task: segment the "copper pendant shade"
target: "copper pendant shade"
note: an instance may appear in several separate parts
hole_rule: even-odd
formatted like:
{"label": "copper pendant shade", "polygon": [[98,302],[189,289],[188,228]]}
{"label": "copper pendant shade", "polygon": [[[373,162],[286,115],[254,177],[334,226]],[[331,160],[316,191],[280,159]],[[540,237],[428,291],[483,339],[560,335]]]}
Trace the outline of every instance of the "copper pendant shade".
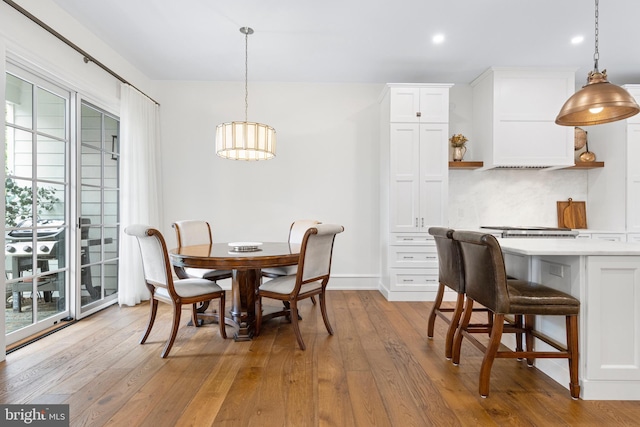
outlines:
{"label": "copper pendant shade", "polygon": [[607,123],[625,119],[640,112],[640,108],[633,97],[623,88],[608,82],[605,69],[602,73],[596,70],[589,72],[588,83],[566,101],[554,122],[559,125],[572,126],[586,126]]}
{"label": "copper pendant shade", "polygon": [[587,126],[612,122],[628,118],[640,112],[640,107],[632,96],[623,88],[610,83],[607,79],[606,70],[600,72],[598,68],[599,53],[598,48],[598,38],[599,34],[598,25],[599,12],[598,7],[598,0],[595,0],[595,39],[594,70],[589,73],[586,85],[567,100],[563,106],[555,121],[557,125],[572,126]]}

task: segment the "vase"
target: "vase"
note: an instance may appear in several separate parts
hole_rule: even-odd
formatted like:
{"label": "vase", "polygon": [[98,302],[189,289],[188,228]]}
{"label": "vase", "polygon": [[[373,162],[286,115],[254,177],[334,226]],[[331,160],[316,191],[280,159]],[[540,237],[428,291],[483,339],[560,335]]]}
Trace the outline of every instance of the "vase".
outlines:
{"label": "vase", "polygon": [[467,150],[465,146],[456,146],[458,147],[453,147],[453,161],[462,161],[465,154]]}

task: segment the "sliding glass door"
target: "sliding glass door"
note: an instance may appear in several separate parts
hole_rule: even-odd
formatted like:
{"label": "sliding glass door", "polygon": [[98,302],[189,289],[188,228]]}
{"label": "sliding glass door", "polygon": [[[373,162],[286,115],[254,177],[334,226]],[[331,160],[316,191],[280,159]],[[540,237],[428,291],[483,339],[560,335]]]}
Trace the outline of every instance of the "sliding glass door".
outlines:
{"label": "sliding glass door", "polygon": [[5,115],[6,119],[5,146],[5,207],[5,267],[6,277],[5,312],[7,343],[12,343],[57,323],[61,319],[69,315],[69,250],[68,195],[69,191],[68,166],[70,139],[70,115],[71,93],[23,70],[9,67],[6,77]]}
{"label": "sliding glass door", "polygon": [[80,184],[78,197],[79,201],[78,205],[80,238],[79,250],[80,256],[80,279],[78,283],[79,307],[82,314],[94,311],[117,299],[119,204],[119,120],[106,112],[82,100],[79,115],[80,130],[79,171],[78,181]]}

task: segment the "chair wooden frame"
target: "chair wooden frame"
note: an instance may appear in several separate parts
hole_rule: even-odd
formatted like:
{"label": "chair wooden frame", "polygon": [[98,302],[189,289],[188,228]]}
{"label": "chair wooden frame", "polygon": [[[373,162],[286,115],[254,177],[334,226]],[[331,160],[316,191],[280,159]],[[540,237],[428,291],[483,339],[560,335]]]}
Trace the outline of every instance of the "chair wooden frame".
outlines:
{"label": "chair wooden frame", "polygon": [[[452,237],[460,243],[465,271],[466,292],[466,302],[461,322],[454,338],[453,353],[453,363],[459,363],[462,339],[466,338],[477,348],[484,353],[479,380],[479,392],[482,397],[487,397],[490,390],[490,374],[495,358],[526,358],[528,366],[533,366],[536,358],[564,358],[568,360],[570,381],[569,386],[571,396],[575,399],[579,398],[580,390],[578,371],[579,367],[578,318],[580,304],[578,300],[567,294],[537,283],[507,278],[502,251],[495,237],[489,234],[466,231],[455,231]],[[468,329],[475,299],[494,313],[494,321],[490,331],[489,343],[485,345],[472,335]],[[566,325],[566,345],[562,344],[535,329],[535,315],[551,315],[564,316]],[[526,350],[506,351],[500,350],[502,336],[504,332],[525,335]],[[558,351],[534,351],[534,341],[535,337]],[[516,320],[524,316],[524,326],[521,321],[513,325],[506,323],[508,315],[516,315]]]}
{"label": "chair wooden frame", "polygon": [[[199,303],[207,302],[214,299],[219,299],[219,310],[223,314],[225,305],[225,291],[216,284],[208,280],[196,278],[174,280],[166,243],[160,231],[145,225],[137,225],[128,226],[124,233],[136,237],[140,248],[146,285],[150,292],[150,315],[147,327],[139,343],[144,344],[149,336],[156,318],[159,301],[170,304],[173,310],[171,332],[161,355],[162,359],[167,357],[175,341],[181,319],[181,306],[186,305],[192,305],[192,319],[194,326],[199,327],[197,307]],[[222,338],[226,338],[225,322],[220,322],[220,334]],[[179,290],[185,290],[183,295]]]}
{"label": "chair wooden frame", "polygon": [[[256,319],[255,336],[259,335],[262,324],[262,297],[272,298],[288,303],[289,318],[293,327],[300,350],[306,349],[300,330],[297,304],[300,300],[318,295],[320,300],[320,307],[325,326],[329,334],[333,336],[333,330],[327,316],[325,292],[330,275],[333,247],[336,235],[345,229],[341,226],[330,224],[319,224],[306,230],[301,244],[300,259],[295,279],[290,276],[285,276],[274,279],[260,286],[256,291],[255,306]],[[278,292],[274,285],[292,281],[296,280],[289,292]],[[303,290],[304,285],[312,285],[307,287]]]}

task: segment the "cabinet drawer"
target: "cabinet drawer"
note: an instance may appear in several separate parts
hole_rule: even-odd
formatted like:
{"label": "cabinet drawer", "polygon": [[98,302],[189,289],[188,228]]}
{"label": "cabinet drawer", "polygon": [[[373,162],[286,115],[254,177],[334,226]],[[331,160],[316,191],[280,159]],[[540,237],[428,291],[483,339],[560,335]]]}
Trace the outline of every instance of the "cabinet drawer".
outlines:
{"label": "cabinet drawer", "polygon": [[390,287],[392,291],[436,291],[439,284],[438,279],[438,269],[390,269]]}
{"label": "cabinet drawer", "polygon": [[391,233],[389,240],[390,245],[429,245],[435,247],[435,242],[434,237],[426,233]]}
{"label": "cabinet drawer", "polygon": [[435,246],[393,246],[389,248],[389,263],[390,267],[410,268],[438,268],[438,260]]}

